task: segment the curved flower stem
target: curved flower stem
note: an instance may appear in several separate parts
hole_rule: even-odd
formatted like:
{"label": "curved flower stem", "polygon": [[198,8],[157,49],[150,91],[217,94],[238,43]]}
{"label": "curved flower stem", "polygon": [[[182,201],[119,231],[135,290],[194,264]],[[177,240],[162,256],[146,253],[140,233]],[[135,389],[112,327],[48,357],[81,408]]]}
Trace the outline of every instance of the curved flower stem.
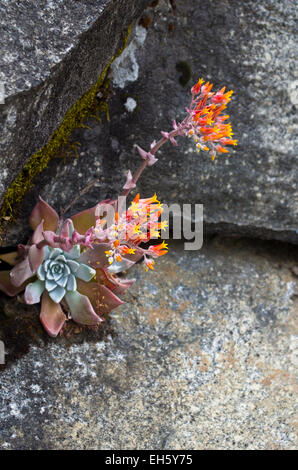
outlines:
{"label": "curved flower stem", "polygon": [[[168,141],[172,138],[173,138],[179,135],[181,131],[177,129],[175,129],[168,134],[168,138],[164,137],[163,137],[156,143],[152,149],[150,149],[150,153],[153,155]],[[145,159],[140,165],[136,171],[132,179],[132,184],[135,185],[145,169],[148,165],[148,163]],[[127,196],[130,192],[132,188],[128,188],[123,191],[121,196],[123,197],[127,197]],[[118,210],[119,212],[119,207]]]}

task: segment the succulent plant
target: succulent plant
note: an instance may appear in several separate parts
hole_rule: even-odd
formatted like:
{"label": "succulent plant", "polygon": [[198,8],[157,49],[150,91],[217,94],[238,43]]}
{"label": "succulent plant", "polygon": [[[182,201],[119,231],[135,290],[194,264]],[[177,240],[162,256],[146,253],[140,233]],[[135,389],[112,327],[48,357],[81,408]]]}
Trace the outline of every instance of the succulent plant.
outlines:
{"label": "succulent plant", "polygon": [[[232,124],[225,122],[230,116],[221,114],[231,99],[233,91],[225,92],[225,86],[216,93],[210,92],[213,85],[200,79],[191,89],[191,102],[184,120],[179,123],[173,122],[173,129],[169,132],[161,132],[162,138],[151,143],[149,152],[136,146],[142,162],[134,174],[128,172],[121,196],[117,201],[106,200],[65,220],[61,220],[55,210],[41,198],[32,211],[29,221],[34,233],[26,245],[19,245],[16,252],[0,256],[2,260],[14,266],[10,271],[0,271],[0,289],[12,297],[25,289],[24,297],[27,304],[41,303],[40,319],[47,332],[52,336],[57,336],[67,319],[65,313],[76,322],[85,325],[96,325],[103,321],[103,316],[124,302],[117,297],[133,285],[134,280],[122,280],[116,275],[126,270],[142,258],[147,271],[154,268],[154,259],[167,253],[167,244],[163,242],[143,249],[140,245],[160,236],[160,232],[166,229],[168,222],[159,220],[163,209],[156,195],[142,200],[138,193],[127,210],[122,211],[124,201],[137,182],[143,171],[157,162],[156,153],[167,141],[177,146],[176,136],[187,136],[194,140],[197,150],[211,151],[212,161],[219,153],[228,153],[227,146],[237,145],[237,140],[232,139]],[[99,210],[108,205],[113,211],[113,219],[109,226]]]}
{"label": "succulent plant", "polygon": [[38,280],[27,285],[25,292],[25,299],[28,304],[30,299],[39,301],[38,292],[48,291],[50,297],[55,303],[59,303],[65,296],[71,296],[71,293],[77,291],[77,286],[76,277],[84,281],[88,282],[95,276],[96,272],[94,269],[79,261],[80,253],[80,249],[79,245],[75,245],[69,254],[59,248],[54,248],[46,247],[45,250],[44,260],[37,270],[37,274]]}
{"label": "succulent plant", "polygon": [[[0,256],[2,260],[14,266],[11,271],[0,271],[0,289],[10,296],[14,296],[25,289],[24,299],[27,304],[35,304],[41,302],[40,320],[48,334],[53,337],[57,336],[67,319],[66,315],[79,324],[94,326],[105,320],[103,316],[123,303],[115,293],[122,293],[133,284],[134,280],[122,282],[108,273],[103,274],[104,269],[109,265],[104,251],[107,244],[98,245],[95,249],[87,248],[90,244],[90,236],[81,236],[75,229],[73,224],[81,230],[84,225],[88,225],[95,220],[94,215],[95,208],[76,214],[74,224],[71,219],[59,222],[59,218],[56,212],[44,201],[40,198],[31,215],[30,222],[34,232],[27,246],[19,245],[18,251]],[[96,268],[89,266],[89,258]],[[73,240],[80,241],[75,244]],[[66,247],[64,251],[60,246]],[[80,251],[83,246],[84,252]]]}

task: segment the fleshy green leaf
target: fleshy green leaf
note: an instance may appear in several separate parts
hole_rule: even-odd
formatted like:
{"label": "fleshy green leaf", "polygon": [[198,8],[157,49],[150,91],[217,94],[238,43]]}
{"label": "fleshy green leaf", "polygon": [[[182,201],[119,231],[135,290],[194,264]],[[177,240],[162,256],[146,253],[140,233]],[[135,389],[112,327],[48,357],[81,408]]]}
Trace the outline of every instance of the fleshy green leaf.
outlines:
{"label": "fleshy green leaf", "polygon": [[102,321],[96,314],[92,306],[90,301],[87,296],[83,295],[76,291],[72,292],[66,292],[65,299],[70,309],[71,315],[73,320],[79,324],[90,325],[95,325]]}
{"label": "fleshy green leaf", "polygon": [[67,263],[67,265],[70,269],[72,273],[76,273],[79,267],[79,263],[73,260],[68,260]]}
{"label": "fleshy green leaf", "polygon": [[45,284],[43,281],[37,280],[33,283],[28,284],[25,290],[24,298],[26,303],[29,304],[35,304],[40,302],[40,297],[43,292],[45,288]]}
{"label": "fleshy green leaf", "polygon": [[63,253],[63,250],[59,248],[56,248],[52,249],[49,255],[49,259],[52,259],[53,260],[58,256]]}
{"label": "fleshy green leaf", "polygon": [[57,287],[49,292],[49,295],[54,302],[56,303],[60,303],[60,302],[65,295],[66,292],[64,288],[60,286],[57,286]]}
{"label": "fleshy green leaf", "polygon": [[63,326],[66,320],[66,318],[59,304],[55,303],[49,296],[47,292],[44,292],[42,298],[42,303],[41,307],[40,320],[43,326],[47,332],[51,337],[56,337]]}
{"label": "fleshy green leaf", "polygon": [[67,276],[63,276],[57,281],[57,285],[58,285],[65,288],[66,285],[68,281],[68,276],[66,275]]}
{"label": "fleshy green leaf", "polygon": [[80,245],[74,245],[72,249],[67,253],[64,253],[64,255],[66,258],[67,259],[75,259],[80,257]]}
{"label": "fleshy green leaf", "polygon": [[40,280],[44,281],[45,279],[46,273],[44,267],[44,266],[42,263],[37,270],[37,275]]}
{"label": "fleshy green leaf", "polygon": [[52,280],[46,279],[45,283],[45,287],[48,292],[49,292],[55,289],[57,285],[56,281]]}
{"label": "fleshy green leaf", "polygon": [[64,275],[67,276],[72,273],[71,272],[71,271],[68,265],[66,263],[64,266]]}
{"label": "fleshy green leaf", "polygon": [[61,262],[65,263],[66,261],[64,254],[62,254],[58,256],[57,257],[55,260],[57,262]]}
{"label": "fleshy green leaf", "polygon": [[77,285],[76,278],[75,279],[74,275],[70,274],[68,277],[66,288],[67,291],[75,291],[77,289]]}
{"label": "fleshy green leaf", "polygon": [[39,202],[35,206],[30,216],[29,221],[31,227],[34,231],[43,219],[44,221],[44,230],[47,230],[56,232],[58,225],[59,217],[55,210],[40,197],[39,196]]}

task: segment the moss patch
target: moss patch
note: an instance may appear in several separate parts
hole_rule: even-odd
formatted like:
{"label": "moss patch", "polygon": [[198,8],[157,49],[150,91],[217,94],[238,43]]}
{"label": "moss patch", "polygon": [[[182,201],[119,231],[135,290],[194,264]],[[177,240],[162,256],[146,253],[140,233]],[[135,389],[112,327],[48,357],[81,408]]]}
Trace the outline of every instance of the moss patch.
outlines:
{"label": "moss patch", "polygon": [[183,86],[185,87],[191,78],[192,74],[192,71],[190,66],[188,62],[184,61],[181,61],[176,64],[176,70],[181,73],[181,76],[179,78],[179,83]]}
{"label": "moss patch", "polygon": [[101,87],[104,91],[108,86],[108,81],[106,77],[112,63],[123,51],[126,47],[131,30],[131,24],[126,34],[123,45],[116,55],[112,57],[100,75],[97,81],[72,107],[66,114],[60,126],[52,135],[46,145],[33,155],[30,158],[8,189],[3,199],[2,205],[0,209],[0,233],[4,231],[4,226],[13,221],[14,217],[14,212],[21,202],[23,197],[29,190],[32,187],[34,178],[44,169],[48,166],[50,160],[60,153],[63,155],[63,146],[68,154],[70,149],[75,150],[75,144],[69,144],[69,138],[74,129],[84,126],[83,122],[86,117],[99,117],[95,114],[97,110],[104,111],[109,121],[109,110],[106,101],[106,97],[104,92],[101,101],[97,102],[97,94]]}

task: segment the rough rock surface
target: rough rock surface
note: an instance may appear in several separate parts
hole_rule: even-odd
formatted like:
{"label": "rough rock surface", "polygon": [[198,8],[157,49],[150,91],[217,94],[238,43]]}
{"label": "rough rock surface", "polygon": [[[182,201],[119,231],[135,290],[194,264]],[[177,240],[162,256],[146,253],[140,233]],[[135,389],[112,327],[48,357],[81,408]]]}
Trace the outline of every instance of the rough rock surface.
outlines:
{"label": "rough rock surface", "polygon": [[[0,322],[1,337],[7,341],[17,333],[21,323],[34,314],[36,323],[28,322],[27,329],[19,332],[18,341],[32,339],[33,344],[28,353],[0,373],[0,449],[296,449],[298,444],[295,429],[295,374],[297,370],[297,278],[291,269],[295,262],[295,248],[280,244],[214,238],[206,243],[200,252],[185,252],[181,244],[172,244],[168,255],[160,259],[155,272],[146,274],[141,264],[131,271],[138,281],[127,298],[128,303],[115,311],[104,340],[99,334],[74,334],[69,338],[48,339],[38,328],[37,311],[30,307],[18,312],[20,323],[9,323],[1,313]],[[16,304],[1,297],[6,315],[12,315]]]}
{"label": "rough rock surface", "polygon": [[44,145],[52,134],[61,123],[65,114],[84,93],[96,82],[107,63],[122,45],[123,37],[132,21],[136,19],[149,0],[86,0],[82,2],[74,0],[40,0],[32,1],[0,0],[0,29],[1,43],[0,66],[0,123],[1,130],[0,141],[0,202],[7,188],[29,158]]}
{"label": "rough rock surface", "polygon": [[[158,138],[160,129],[167,130],[173,118],[182,116],[189,99],[189,88],[200,75],[213,81],[217,87],[223,84],[236,92],[229,107],[235,135],[240,144],[230,156],[223,156],[212,163],[207,153],[197,155],[190,141],[181,139],[178,149],[169,145],[161,150],[159,162],[142,178],[142,193],[148,195],[156,191],[164,202],[203,203],[206,229],[216,232],[237,233],[266,238],[270,237],[297,243],[298,194],[297,190],[298,170],[294,133],[296,128],[297,80],[295,65],[296,46],[294,39],[294,19],[297,11],[295,2],[291,0],[255,2],[251,0],[244,2],[232,1],[215,3],[211,0],[195,4],[192,0],[177,2],[176,17],[166,2],[161,0],[156,8],[146,10],[146,15],[153,18],[143,48],[130,47],[129,53],[125,52],[123,61],[114,68],[113,79],[115,94],[109,102],[111,121],[101,126],[91,123],[91,130],[76,131],[73,139],[81,143],[79,160],[63,165],[53,161],[48,170],[38,180],[33,199],[24,201],[23,213],[29,209],[38,193],[56,205],[65,204],[75,196],[78,186],[83,187],[96,176],[100,178],[96,196],[116,195],[124,180],[125,171],[136,168],[139,156],[133,146],[136,142],[147,149],[153,138]],[[183,80],[190,79],[185,86],[180,85],[181,73],[181,60],[184,64]],[[92,203],[95,196],[91,195],[81,200],[79,205]],[[187,63],[191,68],[191,74],[187,75]]]}

